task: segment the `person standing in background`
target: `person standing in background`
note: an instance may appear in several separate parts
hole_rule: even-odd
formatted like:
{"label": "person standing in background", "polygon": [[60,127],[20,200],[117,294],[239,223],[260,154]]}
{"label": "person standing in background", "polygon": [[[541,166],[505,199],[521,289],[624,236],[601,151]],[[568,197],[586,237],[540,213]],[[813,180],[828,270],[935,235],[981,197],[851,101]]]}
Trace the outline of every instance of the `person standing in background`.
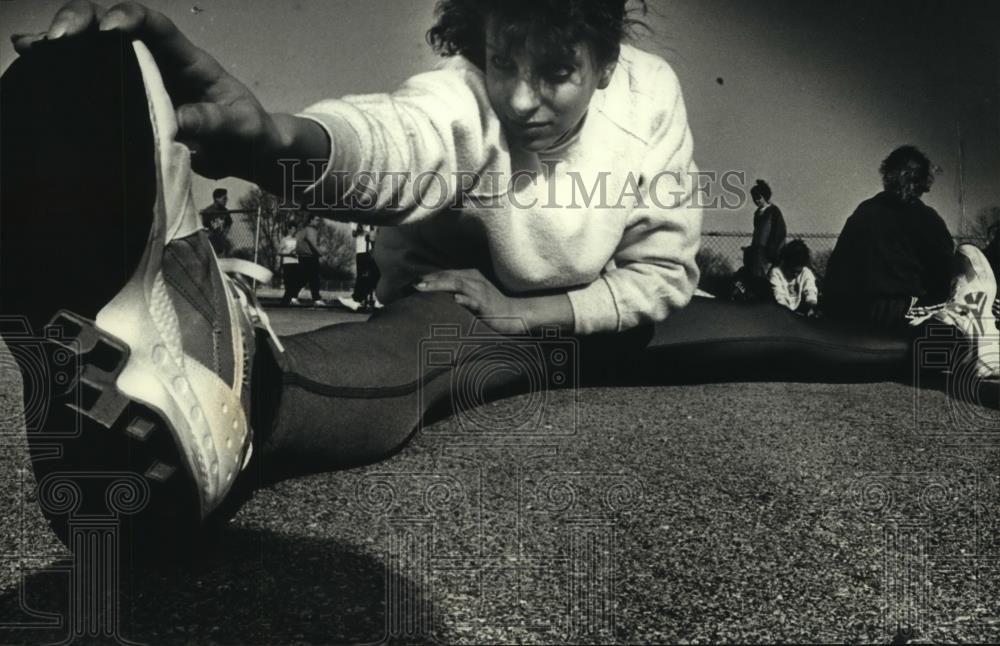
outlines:
{"label": "person standing in background", "polygon": [[301,277],[299,258],[296,253],[297,243],[296,235],[297,229],[295,222],[289,222],[286,227],[284,237],[279,241],[278,250],[279,260],[281,268],[284,293],[280,303],[284,306],[293,305],[300,305],[297,295],[303,284]]}
{"label": "person standing in background", "polygon": [[754,215],[753,228],[753,236],[750,247],[749,259],[751,263],[749,267],[754,278],[761,280],[766,279],[770,268],[779,262],[779,256],[787,235],[786,224],[781,210],[771,202],[772,190],[765,180],[758,179],[751,189],[751,196],[757,208]]}
{"label": "person standing in background", "polygon": [[211,229],[211,221],[214,215],[221,214],[223,221],[223,230],[227,237],[233,223],[233,219],[227,206],[228,202],[228,190],[220,187],[215,189],[212,194],[213,202],[207,207],[201,211],[202,222],[205,229]]}
{"label": "person standing in background", "polygon": [[381,305],[375,295],[375,289],[380,277],[380,273],[372,253],[377,232],[376,226],[358,224],[352,231],[355,243],[356,277],[354,290],[350,297],[342,297],[338,299],[341,304],[353,311],[365,310],[372,311]]}
{"label": "person standing in background", "polygon": [[223,214],[219,212],[211,213],[208,228],[208,235],[210,243],[217,257],[222,258],[228,257],[232,254],[233,244],[228,238],[227,231],[225,227],[225,219]]}
{"label": "person standing in background", "polygon": [[323,307],[327,304],[322,300],[320,292],[320,257],[323,252],[319,244],[319,227],[322,221],[320,215],[310,215],[307,225],[296,234],[296,254],[299,261],[300,280],[310,286],[314,307]]}

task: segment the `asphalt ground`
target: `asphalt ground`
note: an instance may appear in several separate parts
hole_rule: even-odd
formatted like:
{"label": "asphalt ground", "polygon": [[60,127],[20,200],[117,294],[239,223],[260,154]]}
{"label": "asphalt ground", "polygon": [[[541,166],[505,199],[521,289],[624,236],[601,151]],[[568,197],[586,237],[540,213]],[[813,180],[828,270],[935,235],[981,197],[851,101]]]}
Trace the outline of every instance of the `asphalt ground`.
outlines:
{"label": "asphalt ground", "polygon": [[[1000,434],[997,409],[954,400],[943,387],[919,388],[897,383],[852,384],[746,383],[666,387],[599,388],[518,396],[488,405],[478,412],[492,419],[514,418],[541,402],[539,425],[532,433],[489,438],[467,431],[475,420],[456,416],[423,428],[395,457],[369,467],[285,481],[254,494],[213,549],[192,564],[164,569],[126,568],[108,579],[104,621],[88,624],[100,595],[83,592],[68,551],[55,541],[36,507],[20,422],[19,382],[8,355],[0,353],[0,418],[4,429],[0,471],[0,643],[54,643],[116,625],[117,637],[140,643],[578,643],[821,642],[825,643],[1000,642]],[[281,334],[359,318],[339,311],[275,309],[270,318]]]}

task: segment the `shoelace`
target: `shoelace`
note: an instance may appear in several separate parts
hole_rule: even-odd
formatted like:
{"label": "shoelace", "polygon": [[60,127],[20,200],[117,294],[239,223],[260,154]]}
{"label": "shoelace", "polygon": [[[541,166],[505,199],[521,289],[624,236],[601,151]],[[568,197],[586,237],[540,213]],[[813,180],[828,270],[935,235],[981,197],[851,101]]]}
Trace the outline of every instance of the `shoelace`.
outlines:
{"label": "shoelace", "polygon": [[[919,306],[912,304],[905,317],[910,326],[917,326],[944,310],[948,307],[948,303],[941,303],[927,306]],[[914,303],[917,299],[913,299]]]}
{"label": "shoelace", "polygon": [[272,277],[272,272],[265,268],[249,261],[233,258],[223,258],[218,260],[220,269],[232,279],[233,284],[239,287],[236,291],[243,310],[247,315],[252,324],[260,324],[265,328],[279,352],[284,352],[284,348],[270,323],[268,315],[257,299],[253,290],[241,277],[246,277],[261,283],[268,283]]}

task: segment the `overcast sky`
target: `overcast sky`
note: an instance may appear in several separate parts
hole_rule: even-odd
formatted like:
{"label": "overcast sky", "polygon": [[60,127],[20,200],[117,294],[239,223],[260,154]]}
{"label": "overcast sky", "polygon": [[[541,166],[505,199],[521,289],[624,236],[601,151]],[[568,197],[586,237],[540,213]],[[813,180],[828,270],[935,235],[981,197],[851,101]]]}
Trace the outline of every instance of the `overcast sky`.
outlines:
{"label": "overcast sky", "polygon": [[[927,199],[958,233],[963,218],[986,206],[1000,205],[1000,58],[996,42],[1000,27],[1000,2],[913,0],[822,2],[791,0],[653,0],[648,21],[653,31],[637,44],[666,58],[676,69],[683,85],[695,141],[696,158],[702,169],[744,171],[750,184],[757,176],[769,180],[793,232],[836,232],[859,201],[879,191],[878,162],[895,146],[910,142],[924,149],[945,171]],[[276,111],[297,111],[317,100],[352,93],[387,91],[409,76],[434,65],[435,59],[423,37],[432,20],[433,0],[153,0],[147,3],[171,16],[186,33],[257,93],[266,107]],[[7,33],[41,31],[61,2],[45,0],[8,0],[0,3],[0,24]],[[750,230],[751,206],[706,214],[706,230]],[[208,204],[213,183],[198,181],[196,188],[198,204]],[[6,38],[0,46],[0,63],[5,69],[15,54]],[[229,179],[222,183],[239,195],[247,186]]]}

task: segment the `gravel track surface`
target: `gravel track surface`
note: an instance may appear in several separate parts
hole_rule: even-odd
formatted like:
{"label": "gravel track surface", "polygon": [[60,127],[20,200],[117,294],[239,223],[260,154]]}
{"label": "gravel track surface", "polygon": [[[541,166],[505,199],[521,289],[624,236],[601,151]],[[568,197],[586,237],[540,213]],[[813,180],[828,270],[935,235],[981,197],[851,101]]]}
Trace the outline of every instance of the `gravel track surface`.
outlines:
{"label": "gravel track surface", "polygon": [[[889,383],[847,385],[755,383],[664,387],[603,388],[548,393],[539,432],[497,441],[465,432],[457,416],[420,430],[403,452],[378,465],[285,481],[255,494],[227,529],[218,548],[192,565],[161,571],[130,569],[123,575],[115,606],[120,635],[138,643],[470,643],[868,642],[999,642],[1000,638],[1000,454],[996,408],[957,403],[940,390]],[[58,642],[73,632],[60,618],[74,617],[67,551],[52,537],[35,504],[20,422],[20,383],[7,352],[0,345],[0,555],[0,643]],[[358,317],[332,311],[276,310],[271,319],[282,334]],[[515,415],[530,403],[526,395],[487,405],[492,419]],[[978,426],[994,432],[966,434]]]}

